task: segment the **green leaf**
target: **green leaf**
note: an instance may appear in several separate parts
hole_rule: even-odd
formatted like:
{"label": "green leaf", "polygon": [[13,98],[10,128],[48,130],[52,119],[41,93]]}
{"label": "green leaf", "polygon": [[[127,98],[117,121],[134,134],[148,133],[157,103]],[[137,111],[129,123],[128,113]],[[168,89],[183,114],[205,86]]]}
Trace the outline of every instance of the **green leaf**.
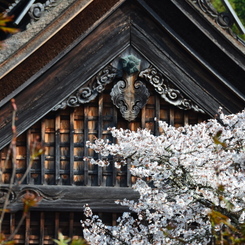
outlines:
{"label": "green leaf", "polygon": [[87,245],[87,243],[84,239],[80,238],[76,239],[73,239],[71,245]]}
{"label": "green leaf", "polygon": [[59,245],[68,245],[71,240],[70,238],[65,239],[65,237],[60,231],[58,234],[58,241],[57,239],[53,239],[54,242]]}

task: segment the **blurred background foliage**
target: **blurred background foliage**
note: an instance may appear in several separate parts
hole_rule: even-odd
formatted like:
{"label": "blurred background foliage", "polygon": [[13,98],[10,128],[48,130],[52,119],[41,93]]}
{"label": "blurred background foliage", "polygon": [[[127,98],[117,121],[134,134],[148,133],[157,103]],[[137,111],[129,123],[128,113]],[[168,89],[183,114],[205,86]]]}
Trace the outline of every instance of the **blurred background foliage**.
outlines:
{"label": "blurred background foliage", "polygon": [[[229,0],[229,2],[235,11],[241,22],[242,22],[243,26],[245,26],[245,0]],[[224,5],[222,1],[223,0],[211,0],[211,2],[218,12],[226,12],[225,6]],[[245,34],[241,34],[236,25],[233,25],[232,28],[233,31],[240,37],[245,40]]]}

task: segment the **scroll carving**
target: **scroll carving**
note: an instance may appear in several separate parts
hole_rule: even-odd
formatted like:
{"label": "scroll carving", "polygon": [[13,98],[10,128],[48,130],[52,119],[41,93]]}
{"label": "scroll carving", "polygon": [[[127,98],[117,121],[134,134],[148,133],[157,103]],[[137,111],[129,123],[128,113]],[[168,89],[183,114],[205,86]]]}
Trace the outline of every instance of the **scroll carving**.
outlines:
{"label": "scroll carving", "polygon": [[152,84],[157,92],[159,93],[164,100],[171,104],[180,108],[180,109],[187,110],[193,109],[195,111],[204,113],[204,111],[196,105],[189,99],[185,98],[183,94],[177,89],[173,88],[170,84],[168,79],[161,74],[156,68],[152,67],[150,67],[140,72],[139,77],[144,79]]}
{"label": "scroll carving", "polygon": [[[37,197],[39,197],[43,199],[43,200],[52,201],[57,200],[62,198],[62,196],[61,192],[54,195],[53,191],[52,194],[53,195],[50,195],[37,188],[31,187],[25,187],[25,188],[17,190],[12,190],[10,191],[9,200],[10,203],[22,202],[21,201],[26,192],[29,192],[33,194]],[[1,188],[0,189],[0,205],[4,203],[7,197],[7,192],[8,194],[9,188],[7,187],[3,187]]]}
{"label": "scroll carving", "polygon": [[37,188],[30,187],[26,187],[22,189],[18,194],[16,199],[19,200],[21,199],[26,192],[29,192],[33,194],[38,197],[40,197],[45,200],[52,201],[57,200],[62,198],[62,197],[61,193],[56,193],[55,196],[52,192],[52,195],[50,195],[46,193],[45,193],[39,189]]}
{"label": "scroll carving", "polygon": [[[3,204],[5,201],[8,195],[9,189],[10,188],[6,188],[2,187],[0,189],[0,204]],[[8,198],[10,202],[13,202],[16,198],[16,193],[14,191],[10,191],[9,198]]]}
{"label": "scroll carving", "polygon": [[49,9],[55,7],[57,4],[57,0],[41,0],[38,2],[33,1],[28,3],[26,0],[26,5],[21,4],[25,1],[20,2],[22,1],[20,0],[15,0],[15,2],[9,6],[9,8],[4,11],[7,13],[8,13],[14,9],[17,8],[21,9],[22,12],[20,12],[19,16],[21,16],[17,24],[21,21],[28,11],[28,13],[30,17],[30,22],[36,21],[40,19],[43,15],[45,11],[49,11]]}
{"label": "scroll carving", "polygon": [[224,29],[226,30],[235,38],[237,37],[236,34],[229,28],[233,25],[234,21],[232,16],[228,13],[218,13],[218,12],[213,6],[210,0],[188,0],[193,3],[197,6],[205,13],[212,17],[216,22],[216,23]]}
{"label": "scroll carving", "polygon": [[62,102],[53,108],[53,110],[64,109],[68,106],[73,107],[77,107],[81,104],[87,103],[94,99],[96,96],[104,90],[106,85],[113,81],[117,73],[117,70],[113,67],[109,65],[109,66],[106,67],[90,80],[87,86],[83,86],[70,96]]}
{"label": "scroll carving", "polygon": [[146,87],[141,81],[136,81],[132,83],[129,82],[124,80],[121,80],[117,82],[112,89],[110,94],[114,105],[119,109],[122,115],[126,120],[131,121],[135,119],[140,111],[144,106],[146,104],[147,100],[150,95],[147,88]]}
{"label": "scroll carving", "polygon": [[198,5],[201,10],[206,13],[216,18],[218,14],[217,10],[215,9],[210,1],[211,0],[192,0],[190,1]]}

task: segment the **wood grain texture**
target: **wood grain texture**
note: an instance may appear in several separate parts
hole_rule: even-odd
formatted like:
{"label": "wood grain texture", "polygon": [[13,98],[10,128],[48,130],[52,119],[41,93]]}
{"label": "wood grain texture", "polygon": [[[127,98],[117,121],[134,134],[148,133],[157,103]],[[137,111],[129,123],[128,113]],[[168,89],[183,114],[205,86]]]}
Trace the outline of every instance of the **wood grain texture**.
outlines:
{"label": "wood grain texture", "polygon": [[[77,187],[69,186],[44,186],[30,185],[26,186],[24,185],[20,187],[16,187],[13,189],[17,197],[26,190],[38,192],[42,198],[41,202],[34,208],[31,210],[54,211],[82,211],[84,206],[84,205],[88,204],[92,208],[94,212],[120,212],[128,210],[128,209],[120,205],[115,204],[115,200],[121,200],[125,198],[132,200],[136,200],[139,196],[137,192],[127,187],[123,188],[111,187],[87,187],[81,186]],[[23,204],[19,198],[15,202],[10,204],[9,208],[10,208],[12,213],[22,209]]]}
{"label": "wood grain texture", "polygon": [[[209,47],[215,48],[214,40],[209,39],[189,20],[190,26],[200,36],[192,36],[195,41],[189,42],[183,32],[180,32],[179,27],[174,25],[175,21],[169,19],[167,13],[162,10],[153,10],[141,3],[126,1],[106,19],[101,22],[89,35],[80,37],[74,46],[67,54],[62,55],[39,73],[30,85],[15,97],[18,108],[17,132],[21,133],[47,113],[67,96],[73,92],[109,63],[130,45],[169,78],[173,84],[207,113],[211,116],[215,115],[220,105],[226,113],[236,112],[244,108],[245,98],[235,92],[237,83],[239,90],[241,77],[245,74],[243,67],[238,65],[238,60],[231,59],[231,54],[234,50],[227,49],[228,57],[223,59],[232,67],[227,70],[227,76],[225,76],[222,66],[208,57],[204,51],[199,50],[197,44],[203,38]],[[11,123],[11,105],[7,103],[0,109],[0,132],[1,138],[0,149],[10,141]],[[227,55],[216,46],[217,53],[221,58]],[[169,3],[164,7],[174,10],[174,5]],[[180,17],[184,20],[188,18],[184,14]],[[239,62],[243,59],[242,55],[238,56]],[[154,2],[157,6],[163,4]],[[233,86],[233,80],[237,81]],[[199,48],[202,49],[201,43]]]}

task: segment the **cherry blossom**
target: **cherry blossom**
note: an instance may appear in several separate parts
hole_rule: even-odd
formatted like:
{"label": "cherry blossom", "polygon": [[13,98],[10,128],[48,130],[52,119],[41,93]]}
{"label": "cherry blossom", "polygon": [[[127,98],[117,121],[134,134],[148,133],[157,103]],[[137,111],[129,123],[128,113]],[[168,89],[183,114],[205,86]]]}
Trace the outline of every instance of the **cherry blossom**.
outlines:
{"label": "cherry blossom", "polygon": [[[130,162],[130,173],[138,179],[132,188],[139,193],[138,201],[126,200],[117,201],[118,205],[128,206],[130,212],[123,213],[117,221],[117,226],[105,226],[98,216],[94,216],[90,208],[86,205],[85,210],[86,219],[82,221],[84,236],[91,244],[156,244],[179,244],[204,245],[214,241],[214,232],[220,232],[226,227],[239,229],[239,224],[243,224],[245,215],[245,110],[238,114],[224,115],[220,108],[219,117],[196,125],[187,125],[183,127],[175,128],[164,122],[159,121],[159,126],[162,131],[161,135],[155,136],[147,129],[140,129],[133,131],[114,128],[110,129],[113,137],[117,138],[117,143],[112,143],[108,140],[97,139],[93,142],[87,142],[87,146],[101,155],[103,159],[90,159],[91,163],[103,166],[109,165],[107,158],[116,157],[115,166],[119,167]],[[224,215],[223,222],[212,224],[212,211]]]}

